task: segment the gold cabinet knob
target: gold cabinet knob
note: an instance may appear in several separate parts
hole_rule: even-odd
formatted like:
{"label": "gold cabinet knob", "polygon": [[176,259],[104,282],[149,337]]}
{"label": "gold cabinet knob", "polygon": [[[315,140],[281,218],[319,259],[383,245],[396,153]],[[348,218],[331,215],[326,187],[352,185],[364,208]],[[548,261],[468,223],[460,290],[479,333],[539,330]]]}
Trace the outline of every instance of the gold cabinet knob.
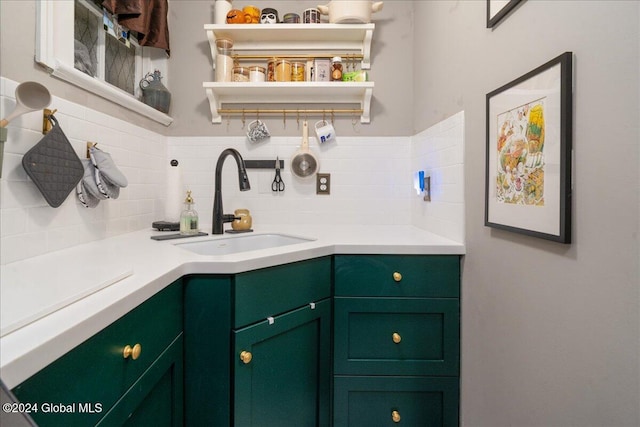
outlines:
{"label": "gold cabinet knob", "polygon": [[130,357],[133,361],[134,360],[138,359],[141,354],[141,345],[138,343],[131,347],[130,345],[126,345],[123,350],[123,357],[126,359]]}
{"label": "gold cabinet knob", "polygon": [[391,416],[394,423],[398,423],[401,421],[401,417],[398,411],[397,410],[393,410]]}
{"label": "gold cabinet knob", "polygon": [[392,336],[392,338],[393,342],[397,344],[401,342],[402,339],[399,333],[394,332]]}
{"label": "gold cabinet knob", "polygon": [[245,364],[249,364],[251,362],[252,358],[252,353],[248,351],[243,351],[240,353],[240,357],[241,361]]}
{"label": "gold cabinet knob", "polygon": [[393,275],[393,277],[394,281],[399,282],[402,280],[402,274],[398,272],[394,272]]}

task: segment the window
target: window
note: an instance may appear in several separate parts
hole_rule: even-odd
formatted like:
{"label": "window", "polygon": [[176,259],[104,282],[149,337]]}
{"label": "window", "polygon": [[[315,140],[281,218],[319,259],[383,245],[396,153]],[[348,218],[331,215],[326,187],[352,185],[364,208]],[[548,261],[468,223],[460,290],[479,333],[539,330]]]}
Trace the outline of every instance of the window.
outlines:
{"label": "window", "polygon": [[37,10],[36,61],[48,67],[52,75],[76,85],[165,125],[169,125],[172,121],[171,117],[139,101],[140,90],[138,83],[147,72],[159,69],[166,78],[166,56],[163,50],[141,47],[137,44],[135,35],[125,35],[109,20],[104,20],[102,8],[92,0],[37,0]]}

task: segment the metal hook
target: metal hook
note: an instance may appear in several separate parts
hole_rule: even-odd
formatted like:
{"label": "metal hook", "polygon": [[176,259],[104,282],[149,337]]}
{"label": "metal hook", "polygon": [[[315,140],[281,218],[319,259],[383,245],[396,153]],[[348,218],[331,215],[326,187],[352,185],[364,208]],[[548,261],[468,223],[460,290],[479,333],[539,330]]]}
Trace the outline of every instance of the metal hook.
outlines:
{"label": "metal hook", "polygon": [[326,110],[323,109],[323,113],[322,118],[323,118],[323,122],[326,122]]}
{"label": "metal hook", "polygon": [[241,129],[244,129],[245,125],[245,120],[246,122],[245,115],[245,111],[244,109],[242,110]]}
{"label": "metal hook", "polygon": [[297,130],[299,130],[300,126],[300,113],[299,108],[296,113]]}
{"label": "metal hook", "polygon": [[283,109],[283,129],[286,129],[286,110]]}
{"label": "metal hook", "polygon": [[352,120],[352,127],[355,133],[359,133],[359,130],[356,129],[357,121],[357,117],[355,112],[354,112]]}
{"label": "metal hook", "polygon": [[231,120],[231,115],[229,115],[228,114],[226,123],[227,129],[227,134],[229,131]]}

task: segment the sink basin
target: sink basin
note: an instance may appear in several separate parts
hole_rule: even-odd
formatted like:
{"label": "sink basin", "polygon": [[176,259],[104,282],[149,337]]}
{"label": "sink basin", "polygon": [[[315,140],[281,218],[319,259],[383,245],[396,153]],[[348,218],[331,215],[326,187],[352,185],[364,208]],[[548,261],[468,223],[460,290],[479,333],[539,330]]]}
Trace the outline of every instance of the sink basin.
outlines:
{"label": "sink basin", "polygon": [[309,242],[316,239],[291,236],[282,234],[254,234],[250,235],[238,236],[193,242],[181,243],[175,245],[179,247],[201,255],[225,255],[248,251],[278,247]]}

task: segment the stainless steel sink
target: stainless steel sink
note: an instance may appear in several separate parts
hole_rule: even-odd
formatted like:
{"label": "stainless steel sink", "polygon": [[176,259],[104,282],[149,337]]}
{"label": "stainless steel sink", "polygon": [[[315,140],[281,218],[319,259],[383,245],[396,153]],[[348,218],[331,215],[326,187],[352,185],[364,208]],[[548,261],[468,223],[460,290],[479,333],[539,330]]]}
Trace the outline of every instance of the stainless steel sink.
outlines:
{"label": "stainless steel sink", "polygon": [[316,239],[277,234],[253,234],[239,236],[220,238],[194,242],[190,242],[175,244],[180,248],[202,255],[226,255],[249,251],[257,250],[310,242]]}

